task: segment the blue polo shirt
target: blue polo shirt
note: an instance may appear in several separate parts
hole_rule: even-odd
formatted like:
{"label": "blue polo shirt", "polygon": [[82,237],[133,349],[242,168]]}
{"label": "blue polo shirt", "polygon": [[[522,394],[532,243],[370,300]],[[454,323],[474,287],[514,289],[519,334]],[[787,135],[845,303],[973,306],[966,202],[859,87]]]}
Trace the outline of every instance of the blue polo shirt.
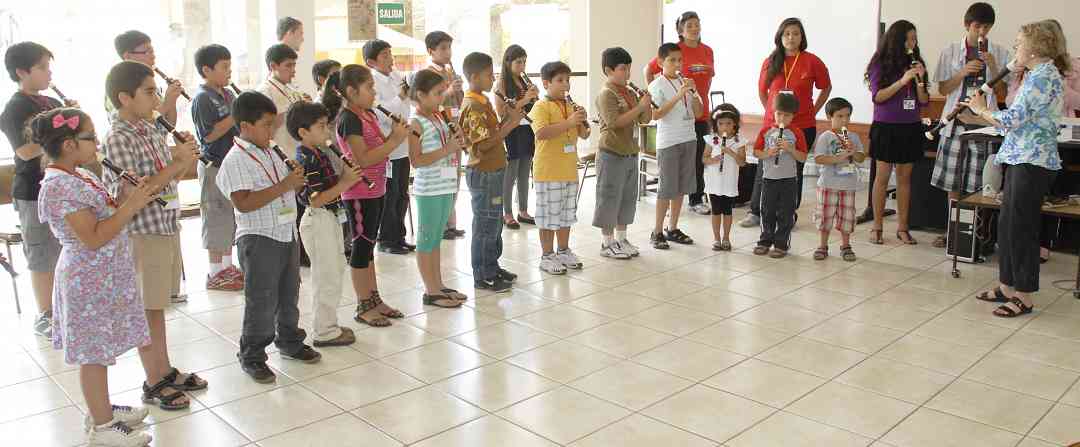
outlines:
{"label": "blue polo shirt", "polygon": [[220,167],[222,161],[232,146],[234,138],[240,134],[236,125],[220,138],[212,142],[206,142],[205,137],[210,134],[217,123],[231,114],[231,106],[235,97],[227,88],[223,90],[224,96],[209,86],[202,84],[193,98],[191,106],[193,122],[198,143],[202,154],[212,162],[213,166]]}

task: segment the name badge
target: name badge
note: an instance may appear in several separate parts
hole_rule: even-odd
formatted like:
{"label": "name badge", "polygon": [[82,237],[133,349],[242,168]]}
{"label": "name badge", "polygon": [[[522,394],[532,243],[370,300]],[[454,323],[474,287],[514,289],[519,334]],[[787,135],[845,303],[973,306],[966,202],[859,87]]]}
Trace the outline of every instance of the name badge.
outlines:
{"label": "name badge", "polygon": [[458,170],[456,167],[445,167],[440,169],[440,178],[445,178],[447,179],[452,178],[456,178]]}
{"label": "name badge", "polygon": [[523,117],[520,121],[519,124],[520,125],[531,125],[531,124],[527,119]]}
{"label": "name badge", "polygon": [[576,153],[576,145],[574,144],[565,144],[563,149],[565,154],[566,153]]}
{"label": "name badge", "polygon": [[279,209],[277,219],[277,225],[291,224],[295,224],[296,216],[296,207],[284,207]]}
{"label": "name badge", "polygon": [[166,210],[180,210],[180,204],[178,194],[174,192],[174,193],[163,194],[159,197],[167,202],[164,208]]}
{"label": "name badge", "polygon": [[460,117],[460,109],[457,107],[452,107],[450,110],[450,111],[452,117],[457,118],[459,115]]}
{"label": "name badge", "polygon": [[339,224],[343,224],[347,223],[347,215],[344,209],[342,208],[338,208],[335,213]]}
{"label": "name badge", "polygon": [[916,100],[912,99],[907,99],[903,100],[903,109],[906,110],[915,110],[916,106]]}
{"label": "name badge", "polygon": [[847,163],[837,168],[837,174],[843,176],[852,175],[856,173],[856,166],[852,163]]}

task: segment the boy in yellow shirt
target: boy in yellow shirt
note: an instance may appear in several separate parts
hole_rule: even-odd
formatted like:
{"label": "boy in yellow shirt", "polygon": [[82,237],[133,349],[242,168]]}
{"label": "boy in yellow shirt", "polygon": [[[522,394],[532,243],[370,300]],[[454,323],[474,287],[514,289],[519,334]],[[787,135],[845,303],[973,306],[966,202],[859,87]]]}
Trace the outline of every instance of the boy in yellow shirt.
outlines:
{"label": "boy in yellow shirt", "polygon": [[[535,103],[530,114],[536,138],[536,153],[533,164],[533,174],[536,199],[535,219],[540,232],[540,238],[543,251],[540,270],[557,275],[566,274],[567,268],[580,269],[584,266],[568,245],[571,226],[576,222],[578,182],[576,140],[588,138],[590,131],[584,111],[568,103],[570,67],[559,61],[546,63],[541,70],[542,81],[547,95]],[[558,238],[558,253],[553,247],[556,234]]]}

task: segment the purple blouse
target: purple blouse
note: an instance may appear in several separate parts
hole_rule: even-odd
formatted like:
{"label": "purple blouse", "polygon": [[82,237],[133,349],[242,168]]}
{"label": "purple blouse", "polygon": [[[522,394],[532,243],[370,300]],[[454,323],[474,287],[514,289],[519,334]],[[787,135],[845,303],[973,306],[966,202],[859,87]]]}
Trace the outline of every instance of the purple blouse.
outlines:
{"label": "purple blouse", "polygon": [[[920,109],[927,104],[918,101],[916,81],[913,81],[884,102],[879,103],[874,100],[874,109],[873,118],[874,122],[897,123],[914,123],[920,121]],[[881,87],[882,77],[881,63],[874,61],[868,69],[872,102]],[[915,108],[908,110],[903,109],[905,100],[915,100]]]}

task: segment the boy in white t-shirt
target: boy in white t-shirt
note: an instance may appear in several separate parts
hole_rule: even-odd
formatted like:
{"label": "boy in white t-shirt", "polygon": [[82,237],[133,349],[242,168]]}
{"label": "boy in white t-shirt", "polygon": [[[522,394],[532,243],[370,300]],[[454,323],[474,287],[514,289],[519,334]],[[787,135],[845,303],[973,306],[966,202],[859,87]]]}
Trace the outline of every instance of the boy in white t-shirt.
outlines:
{"label": "boy in white t-shirt", "polygon": [[713,251],[730,251],[732,247],[730,240],[730,232],[733,221],[732,211],[734,199],[738,196],[739,169],[746,163],[748,141],[740,139],[738,135],[741,122],[739,111],[731,104],[725,103],[714,108],[710,115],[711,134],[704,136],[705,144],[703,155],[705,192],[709,198],[712,217],[711,221],[714,238]]}
{"label": "boy in white t-shirt", "polygon": [[[696,154],[696,135],[694,127],[695,117],[701,113],[703,106],[699,97],[694,91],[694,83],[683,78],[678,71],[682,64],[682,52],[675,43],[665,43],[659,47],[658,58],[663,72],[650,83],[649,92],[660,107],[652,111],[652,118],[657,121],[656,154],[660,172],[655,215],[655,226],[649,240],[656,249],[669,249],[668,240],[682,244],[692,244],[694,240],[677,228],[684,196],[693,192],[696,188],[695,158]],[[671,212],[670,226],[665,229],[663,223],[669,208]]]}
{"label": "boy in white t-shirt", "polygon": [[836,96],[825,103],[825,112],[831,123],[831,129],[821,134],[816,140],[814,150],[814,161],[821,167],[816,190],[818,202],[813,216],[820,236],[820,243],[813,256],[815,260],[824,260],[828,255],[828,243],[830,230],[834,228],[840,232],[842,238],[841,253],[845,261],[853,262],[857,259],[850,245],[850,237],[855,225],[855,198],[857,189],[865,182],[859,180],[857,163],[861,163],[866,157],[861,142],[856,134],[847,132],[847,128],[853,108],[849,101]]}

